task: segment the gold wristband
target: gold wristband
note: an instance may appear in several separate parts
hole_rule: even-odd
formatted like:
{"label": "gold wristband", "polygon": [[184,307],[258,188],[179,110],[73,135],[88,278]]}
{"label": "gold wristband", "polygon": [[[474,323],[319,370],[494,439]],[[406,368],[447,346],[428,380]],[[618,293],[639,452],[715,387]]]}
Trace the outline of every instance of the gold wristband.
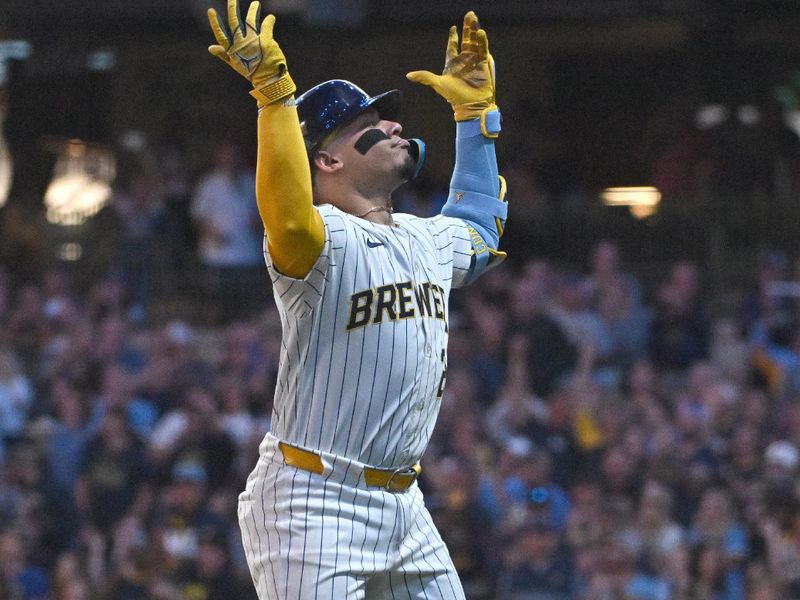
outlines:
{"label": "gold wristband", "polygon": [[270,104],[282,99],[292,94],[297,90],[296,86],[288,72],[286,72],[278,79],[258,89],[254,89],[249,93],[261,103],[266,104]]}
{"label": "gold wristband", "polygon": [[472,119],[479,118],[484,110],[492,104],[490,101],[479,101],[477,102],[469,103],[453,106],[454,112],[454,120],[458,122]]}

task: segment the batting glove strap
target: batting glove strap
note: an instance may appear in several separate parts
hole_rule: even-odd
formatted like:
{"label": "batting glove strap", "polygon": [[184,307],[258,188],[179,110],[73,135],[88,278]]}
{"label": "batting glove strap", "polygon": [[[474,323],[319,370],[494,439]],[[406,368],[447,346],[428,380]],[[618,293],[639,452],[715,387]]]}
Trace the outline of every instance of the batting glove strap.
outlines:
{"label": "batting glove strap", "polygon": [[293,94],[297,88],[294,82],[287,71],[278,79],[259,88],[254,89],[249,93],[263,105],[271,104]]}
{"label": "batting glove strap", "polygon": [[479,117],[472,116],[467,119],[460,119],[456,110],[457,132],[457,137],[469,137],[481,135],[487,138],[496,139],[501,131],[502,125],[502,116],[497,105],[493,104],[480,111]]}
{"label": "batting glove strap", "polygon": [[502,122],[502,117],[498,108],[495,104],[487,108],[481,113],[480,122],[482,136],[490,138],[497,138],[501,130]]}

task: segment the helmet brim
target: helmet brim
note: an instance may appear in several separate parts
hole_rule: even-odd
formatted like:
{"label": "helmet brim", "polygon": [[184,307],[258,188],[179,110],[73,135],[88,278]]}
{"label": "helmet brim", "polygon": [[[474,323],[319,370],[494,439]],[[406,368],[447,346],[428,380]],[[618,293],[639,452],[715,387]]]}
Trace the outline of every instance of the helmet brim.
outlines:
{"label": "helmet brim", "polygon": [[394,89],[375,96],[368,99],[362,104],[363,108],[358,114],[362,113],[369,109],[373,109],[377,111],[381,119],[395,121],[399,118],[402,101],[402,94],[399,90]]}

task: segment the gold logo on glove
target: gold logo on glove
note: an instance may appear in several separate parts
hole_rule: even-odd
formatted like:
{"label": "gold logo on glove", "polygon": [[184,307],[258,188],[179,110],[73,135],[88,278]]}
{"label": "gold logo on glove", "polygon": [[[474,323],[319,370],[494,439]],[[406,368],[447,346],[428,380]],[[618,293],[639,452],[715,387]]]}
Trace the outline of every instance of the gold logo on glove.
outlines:
{"label": "gold logo on glove", "polygon": [[244,67],[248,72],[248,73],[252,73],[254,67],[251,66],[253,62],[260,58],[260,53],[257,53],[256,55],[249,58],[242,56],[242,54],[238,52],[234,53]]}

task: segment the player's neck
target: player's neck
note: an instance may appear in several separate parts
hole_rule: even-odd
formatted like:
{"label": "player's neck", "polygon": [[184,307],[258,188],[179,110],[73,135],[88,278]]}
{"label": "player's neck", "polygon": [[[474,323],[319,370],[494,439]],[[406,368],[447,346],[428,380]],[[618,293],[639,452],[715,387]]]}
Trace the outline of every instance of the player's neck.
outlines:
{"label": "player's neck", "polygon": [[391,194],[384,191],[367,194],[357,192],[349,196],[349,205],[345,210],[353,215],[371,222],[385,225],[389,225],[393,224],[392,215],[392,203]]}
{"label": "player's neck", "polygon": [[392,217],[392,206],[391,190],[384,186],[378,187],[344,185],[344,181],[340,180],[326,179],[317,187],[317,195],[319,203],[329,203],[350,214],[377,224],[390,225],[394,224]]}
{"label": "player's neck", "polygon": [[392,204],[391,195],[387,192],[367,194],[352,189],[350,193],[342,197],[347,199],[340,208],[353,215],[375,223],[387,225],[393,224],[392,215]]}

